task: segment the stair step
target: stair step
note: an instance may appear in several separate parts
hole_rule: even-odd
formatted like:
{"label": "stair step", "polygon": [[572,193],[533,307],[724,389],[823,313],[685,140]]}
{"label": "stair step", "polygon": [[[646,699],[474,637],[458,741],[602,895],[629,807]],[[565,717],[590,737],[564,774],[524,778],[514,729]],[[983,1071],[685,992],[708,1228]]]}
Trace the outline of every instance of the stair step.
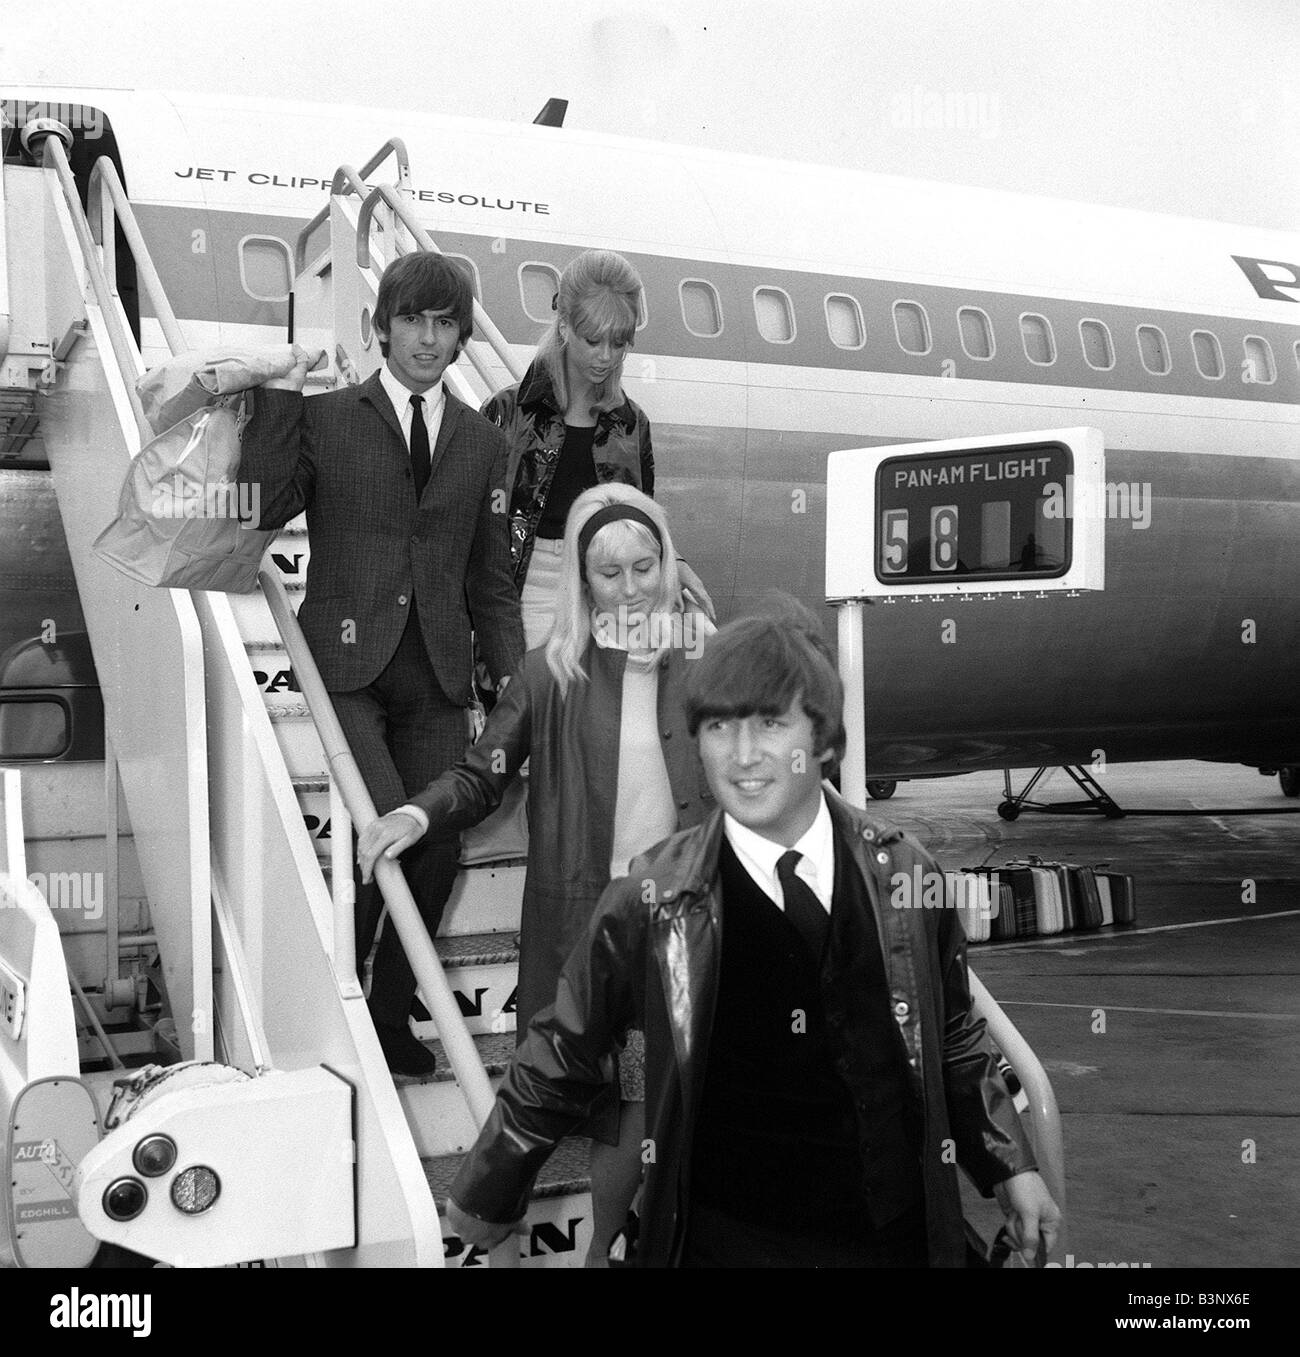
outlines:
{"label": "stair step", "polygon": [[[589,1187],[590,1140],[574,1138],[561,1141],[540,1172],[525,1219],[530,1228],[526,1235],[517,1235],[520,1263],[524,1267],[583,1267],[591,1236],[591,1203]],[[449,1227],[445,1213],[445,1200],[464,1155],[454,1154],[423,1159],[426,1178],[439,1210],[447,1265],[454,1267],[482,1267],[488,1262],[485,1254],[477,1248],[468,1248]]]}
{"label": "stair step", "polygon": [[[506,932],[437,937],[435,945],[469,1031],[474,1035],[493,1033],[509,1034],[515,1031],[514,1001],[517,983],[518,950],[514,943],[514,933]],[[437,1039],[437,1028],[431,1019],[413,1022],[413,1031],[421,1040],[430,1041]]]}
{"label": "stair step", "polygon": [[[576,1195],[589,1193],[591,1140],[573,1137],[562,1140],[548,1159],[540,1172],[532,1194],[532,1201],[544,1200],[551,1197]],[[429,1188],[437,1203],[440,1214],[445,1211],[445,1203],[452,1183],[465,1157],[463,1152],[426,1158],[422,1162]]]}
{"label": "stair step", "polygon": [[[452,1073],[441,1043],[437,1040],[425,1043],[439,1056],[439,1066],[433,1075],[420,1078],[394,1075],[394,1083],[421,1157],[435,1157],[467,1150],[476,1137],[477,1132],[464,1097]],[[515,1047],[514,1034],[489,1032],[475,1035],[474,1043],[493,1088],[500,1084]]]}

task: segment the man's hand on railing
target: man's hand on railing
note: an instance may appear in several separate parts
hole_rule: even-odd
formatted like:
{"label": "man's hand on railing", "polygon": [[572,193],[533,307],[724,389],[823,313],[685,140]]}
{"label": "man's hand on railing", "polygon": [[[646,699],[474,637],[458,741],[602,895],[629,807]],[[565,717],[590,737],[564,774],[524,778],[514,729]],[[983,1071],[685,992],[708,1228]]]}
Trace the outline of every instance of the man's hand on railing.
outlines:
{"label": "man's hand on railing", "polygon": [[301,392],[305,384],[307,372],[318,367],[328,359],[323,349],[310,350],[294,342],[293,350],[296,361],[294,368],[283,377],[269,379],[263,384],[266,388],[287,390]]}
{"label": "man's hand on railing", "polygon": [[453,1199],[447,1198],[447,1221],[454,1231],[466,1244],[484,1249],[491,1249],[514,1233],[524,1233],[525,1227],[522,1221],[509,1224],[497,1224],[483,1221],[462,1210]]}
{"label": "man's hand on railing", "polygon": [[388,859],[393,859],[424,836],[424,830],[417,820],[405,813],[394,811],[371,822],[358,836],[357,859],[362,871],[363,882],[369,883],[372,879],[375,862],[381,853]]}
{"label": "man's hand on railing", "polygon": [[1031,1171],[1018,1174],[995,1185],[994,1193],[1005,1216],[1010,1241],[1027,1266],[1034,1266],[1041,1242],[1046,1256],[1055,1246],[1061,1215],[1040,1174]]}

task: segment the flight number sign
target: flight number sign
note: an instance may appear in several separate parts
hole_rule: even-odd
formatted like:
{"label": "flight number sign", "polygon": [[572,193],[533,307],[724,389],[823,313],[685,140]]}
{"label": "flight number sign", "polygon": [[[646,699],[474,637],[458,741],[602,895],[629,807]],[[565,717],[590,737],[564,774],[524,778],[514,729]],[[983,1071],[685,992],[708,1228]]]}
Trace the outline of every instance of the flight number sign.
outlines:
{"label": "flight number sign", "polygon": [[1077,506],[1094,504],[1105,473],[1101,433],[1086,428],[991,438],[967,439],[837,452],[828,461],[827,596],[830,600],[916,594],[1103,588],[1104,524],[1078,512]]}

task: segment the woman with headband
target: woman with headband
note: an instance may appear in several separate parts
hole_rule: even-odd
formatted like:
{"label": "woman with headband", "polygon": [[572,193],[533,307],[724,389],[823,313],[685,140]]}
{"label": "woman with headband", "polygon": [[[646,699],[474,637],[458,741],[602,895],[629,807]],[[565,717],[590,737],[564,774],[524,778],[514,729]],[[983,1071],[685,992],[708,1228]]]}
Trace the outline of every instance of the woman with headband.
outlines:
{"label": "woman with headband", "polygon": [[[588,250],[575,257],[564,270],[553,305],[556,314],[521,382],[492,396],[481,412],[505,432],[509,441],[510,533],[515,584],[520,592],[526,647],[532,648],[546,641],[554,616],[565,523],[572,503],[584,489],[607,483],[628,484],[654,496],[654,468],[649,420],[622,389],[623,364],[635,337],[642,291],[641,279],[626,259],[610,250]],[[680,578],[697,604],[713,617],[713,604],[693,570],[679,561]]]}
{"label": "woman with headband", "polygon": [[[554,1001],[558,974],[611,878],[627,875],[630,860],[673,833],[702,821],[712,805],[680,702],[685,675],[714,627],[700,611],[683,609],[677,562],[664,512],[647,496],[626,485],[606,484],[581,493],[570,511],[560,562],[555,626],[546,645],[531,651],[487,719],[483,733],[464,758],[407,805],[373,822],[359,836],[358,856],[366,881],[380,852],[393,858],[428,833],[446,836],[478,823],[494,809],[524,761],[530,760],[529,851],[523,898],[516,1020],[519,1040],[536,1012]],[[603,1265],[610,1240],[623,1223],[638,1181],[643,1132],[643,1046],[634,1032],[619,1063],[622,1109],[617,1108],[613,1084],[607,1108],[580,1132],[592,1136],[593,1245],[588,1264]]]}

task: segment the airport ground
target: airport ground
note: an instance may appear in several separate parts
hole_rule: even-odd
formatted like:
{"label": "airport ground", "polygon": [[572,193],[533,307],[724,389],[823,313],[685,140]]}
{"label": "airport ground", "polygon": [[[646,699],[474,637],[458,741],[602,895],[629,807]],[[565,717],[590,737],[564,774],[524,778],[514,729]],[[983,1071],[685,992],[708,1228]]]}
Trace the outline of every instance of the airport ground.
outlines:
{"label": "airport ground", "polygon": [[[1300,815],[1259,813],[1300,809],[1253,769],[1197,762],[1111,766],[1099,780],[1122,807],[1184,812],[1229,809],[1249,814],[1103,817],[1025,813],[1015,823],[999,819],[1000,773],[901,783],[892,801],[871,803],[879,816],[915,833],[947,868],[997,864],[1033,853],[1048,861],[1110,865],[1136,878],[1137,921],[1135,927],[970,947],[972,966],[1033,1047],[1049,1074],[1062,1112],[1066,1162],[1068,1251],[1075,1263],[1184,1268],[1295,1267],[1300,1258]],[[1058,770],[1035,794],[1045,801],[1077,799],[1075,786]],[[968,1211],[991,1236],[999,1214],[975,1198]]]}

